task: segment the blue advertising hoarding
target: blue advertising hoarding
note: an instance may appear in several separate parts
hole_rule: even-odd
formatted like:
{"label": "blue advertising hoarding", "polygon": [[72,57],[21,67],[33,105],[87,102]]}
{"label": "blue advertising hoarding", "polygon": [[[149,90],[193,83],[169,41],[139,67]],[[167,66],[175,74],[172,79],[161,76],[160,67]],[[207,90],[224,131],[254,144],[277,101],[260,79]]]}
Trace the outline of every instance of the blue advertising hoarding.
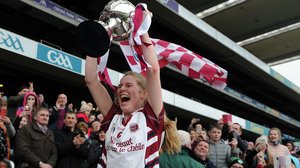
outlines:
{"label": "blue advertising hoarding", "polygon": [[72,71],[73,72],[81,74],[81,71],[82,61],[80,58],[73,56],[69,54],[53,48],[51,48],[42,44],[38,44],[37,57],[37,59],[55,66]]}

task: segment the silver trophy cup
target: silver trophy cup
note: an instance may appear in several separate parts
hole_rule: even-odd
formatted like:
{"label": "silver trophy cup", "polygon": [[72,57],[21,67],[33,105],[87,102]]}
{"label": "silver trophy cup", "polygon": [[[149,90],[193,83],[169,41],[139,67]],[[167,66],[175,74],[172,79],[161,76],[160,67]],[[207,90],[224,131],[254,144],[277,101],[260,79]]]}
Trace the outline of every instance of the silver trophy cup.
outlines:
{"label": "silver trophy cup", "polygon": [[88,55],[94,57],[98,57],[104,55],[108,51],[110,44],[111,40],[117,42],[127,40],[131,31],[131,24],[130,19],[134,14],[135,6],[127,0],[110,0],[104,8],[100,14],[99,21],[85,21],[79,24],[77,28],[77,41],[79,46],[83,52],[84,55]]}

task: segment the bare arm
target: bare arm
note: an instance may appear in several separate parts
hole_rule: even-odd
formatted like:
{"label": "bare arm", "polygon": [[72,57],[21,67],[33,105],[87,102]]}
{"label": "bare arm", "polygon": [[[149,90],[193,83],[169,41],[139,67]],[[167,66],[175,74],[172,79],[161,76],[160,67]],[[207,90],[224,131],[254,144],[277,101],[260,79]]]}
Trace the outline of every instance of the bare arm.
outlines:
{"label": "bare arm", "polygon": [[99,81],[97,77],[97,58],[94,58],[87,56],[86,60],[85,69],[85,81],[88,88],[95,102],[99,109],[102,113],[104,117],[106,116],[113,103],[111,98],[108,93],[106,89]]}
{"label": "bare arm", "polygon": [[[147,87],[148,101],[151,106],[153,109],[157,117],[158,117],[160,112],[161,112],[163,105],[162,99],[162,95],[160,77],[160,68],[158,62],[156,54],[155,56],[154,46],[152,45],[147,46],[143,45],[142,44],[142,48],[143,52],[146,62],[150,64],[152,66],[147,69],[147,74],[146,78],[147,82]],[[152,44],[151,40],[147,32],[146,34],[142,36],[142,40],[143,42],[148,44]]]}

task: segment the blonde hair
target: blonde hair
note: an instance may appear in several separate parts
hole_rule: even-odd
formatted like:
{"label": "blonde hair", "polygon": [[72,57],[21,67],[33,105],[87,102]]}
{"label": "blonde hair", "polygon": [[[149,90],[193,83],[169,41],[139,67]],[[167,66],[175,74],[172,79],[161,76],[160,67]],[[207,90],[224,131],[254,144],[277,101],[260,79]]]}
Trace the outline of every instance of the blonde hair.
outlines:
{"label": "blonde hair", "polygon": [[165,135],[163,143],[161,149],[160,153],[166,152],[173,155],[173,154],[177,154],[177,153],[181,152],[181,140],[177,131],[176,124],[176,122],[171,120],[165,115],[164,118],[164,123]]}
{"label": "blonde hair", "polygon": [[280,129],[276,127],[271,127],[273,128],[270,128],[268,135],[268,139],[272,130],[276,131],[278,134],[278,140],[281,144],[282,142],[282,135]]}
{"label": "blonde hair", "polygon": [[137,83],[141,88],[142,90],[146,90],[147,83],[145,77],[142,75],[138,73],[130,71],[126,71],[128,72],[125,72],[123,78],[126,76],[132,76],[136,78],[137,79]]}

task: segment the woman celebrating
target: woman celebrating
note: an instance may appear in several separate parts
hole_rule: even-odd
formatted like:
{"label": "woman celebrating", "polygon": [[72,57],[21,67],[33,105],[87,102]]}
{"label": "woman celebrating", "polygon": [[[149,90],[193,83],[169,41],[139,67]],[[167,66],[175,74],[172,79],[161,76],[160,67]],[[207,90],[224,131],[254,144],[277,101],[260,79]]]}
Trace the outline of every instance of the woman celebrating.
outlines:
{"label": "woman celebrating", "polygon": [[152,43],[147,33],[142,36],[142,51],[146,62],[150,65],[146,72],[146,79],[139,74],[132,72],[127,72],[120,81],[116,93],[116,101],[113,102],[106,89],[97,79],[97,59],[87,56],[85,69],[85,79],[88,87],[95,102],[104,116],[103,124],[100,128],[106,131],[106,139],[105,143],[106,155],[106,162],[107,168],[124,167],[136,168],[153,167],[159,167],[158,154],[159,156],[159,147],[161,140],[161,134],[163,130],[164,112],[162,98],[160,78],[160,68],[154,50]]}
{"label": "woman celebrating", "polygon": [[269,137],[269,145],[268,150],[272,153],[274,158],[279,157],[284,157],[290,155],[290,153],[287,147],[281,144],[281,131],[277,128],[274,127],[269,130],[268,139]]}

